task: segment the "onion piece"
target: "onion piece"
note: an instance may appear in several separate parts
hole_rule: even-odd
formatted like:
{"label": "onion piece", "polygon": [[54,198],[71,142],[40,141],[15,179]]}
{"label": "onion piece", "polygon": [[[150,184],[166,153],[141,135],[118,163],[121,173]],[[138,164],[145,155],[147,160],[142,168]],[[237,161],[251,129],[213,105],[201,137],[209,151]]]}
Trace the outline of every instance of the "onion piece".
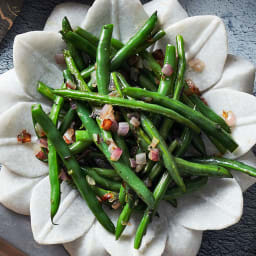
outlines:
{"label": "onion piece", "polygon": [[199,89],[191,79],[187,79],[186,82],[189,88],[189,90],[185,90],[185,92],[188,96],[192,94],[197,94],[195,95],[201,96],[201,93]]}
{"label": "onion piece", "polygon": [[66,63],[65,61],[64,54],[62,53],[58,54],[55,55],[55,60],[56,64],[63,65],[67,64]]}
{"label": "onion piece", "polygon": [[42,137],[39,141],[40,145],[40,147],[44,148],[48,148],[48,143],[47,139],[43,138]]}
{"label": "onion piece", "polygon": [[29,133],[24,129],[21,133],[17,135],[17,141],[23,143],[30,143],[31,141],[31,134]]}
{"label": "onion piece", "polygon": [[74,141],[74,136],[75,132],[74,129],[70,128],[64,133],[63,137],[64,141],[68,144],[72,144]]}
{"label": "onion piece", "polygon": [[148,147],[149,150],[156,148],[157,144],[158,146],[159,140],[156,138],[154,136],[150,145]]}
{"label": "onion piece", "polygon": [[121,148],[118,147],[112,151],[110,159],[113,161],[118,161],[120,158],[123,152]]}
{"label": "onion piece", "polygon": [[133,158],[129,158],[130,164],[131,169],[132,168],[136,168],[136,160]]}
{"label": "onion piece", "polygon": [[70,80],[69,79],[66,83],[66,87],[69,89],[75,90],[76,88],[76,84],[74,83]]}
{"label": "onion piece", "polygon": [[196,72],[200,72],[200,73],[204,70],[205,66],[204,62],[197,58],[195,58],[188,61],[188,63],[189,67],[193,69]]}
{"label": "onion piece", "polygon": [[46,154],[41,150],[35,155],[39,160],[41,160],[42,161],[47,159],[48,158]]}
{"label": "onion piece", "polygon": [[150,150],[149,155],[149,159],[155,162],[159,161],[159,157],[160,159],[159,154],[159,149],[155,148],[154,148]]}
{"label": "onion piece", "polygon": [[225,120],[225,122],[226,122],[228,126],[233,127],[235,126],[236,122],[236,118],[235,114],[231,111],[224,111],[224,109],[222,115]]}
{"label": "onion piece", "polygon": [[136,164],[139,165],[145,165],[146,163],[146,153],[138,153],[140,154],[136,154],[135,158],[136,160]]}
{"label": "onion piece", "polygon": [[136,128],[140,126],[140,122],[139,119],[133,116],[132,116],[130,120],[130,124],[134,126]]}
{"label": "onion piece", "polygon": [[173,69],[171,65],[169,64],[164,64],[164,65],[161,71],[162,71],[163,75],[167,76],[171,76],[173,73]]}
{"label": "onion piece", "polygon": [[119,122],[118,127],[118,128],[117,132],[119,136],[126,136],[128,134],[129,130],[129,124],[126,122]]}
{"label": "onion piece", "polygon": [[116,120],[115,119],[114,113],[113,106],[109,104],[105,104],[102,109],[100,113],[100,119],[102,120],[106,119],[110,119],[112,121]]}
{"label": "onion piece", "polygon": [[109,131],[111,128],[113,123],[111,119],[104,119],[101,124],[101,128],[106,131]]}

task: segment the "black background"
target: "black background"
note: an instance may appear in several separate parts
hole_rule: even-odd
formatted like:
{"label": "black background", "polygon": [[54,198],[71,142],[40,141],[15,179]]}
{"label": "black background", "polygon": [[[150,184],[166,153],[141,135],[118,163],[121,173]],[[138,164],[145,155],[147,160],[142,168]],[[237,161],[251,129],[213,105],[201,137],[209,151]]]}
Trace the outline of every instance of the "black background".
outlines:
{"label": "black background", "polygon": [[[256,50],[256,33],[255,29],[256,25],[256,0],[245,0],[239,1],[233,0],[180,0],[181,4],[187,9],[190,15],[205,14],[216,14],[224,19],[229,35],[229,39],[230,51],[236,54],[244,56],[255,62]],[[252,256],[256,255],[256,185],[248,190],[244,195],[244,213],[241,221],[237,224],[225,230],[219,231],[208,231],[204,233],[202,245],[198,256],[220,256],[224,255],[241,256]],[[12,46],[14,38],[17,34],[35,30],[42,30],[47,18],[52,10],[57,4],[66,1],[58,0],[25,0],[23,9],[20,15],[16,20],[14,25],[5,38],[0,44],[0,74],[13,67],[12,58]],[[42,255],[49,255],[64,256],[64,251],[60,250],[52,250],[53,253],[39,254]],[[75,1],[90,4],[94,1],[90,0],[88,1]],[[38,254],[30,251],[29,255],[36,255]],[[5,214],[11,214],[7,210]],[[1,215],[0,217],[0,229],[1,227]]]}

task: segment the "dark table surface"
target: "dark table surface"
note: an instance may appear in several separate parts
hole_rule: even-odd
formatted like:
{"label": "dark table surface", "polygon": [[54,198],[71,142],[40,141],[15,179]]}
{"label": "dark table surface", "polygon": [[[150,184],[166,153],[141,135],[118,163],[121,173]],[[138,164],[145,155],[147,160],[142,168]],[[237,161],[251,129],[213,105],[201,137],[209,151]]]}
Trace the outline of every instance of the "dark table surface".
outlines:
{"label": "dark table surface", "polygon": [[[229,52],[236,55],[242,56],[256,63],[256,0],[180,0],[181,4],[188,12],[190,16],[208,14],[214,14],[222,18],[225,22],[229,38]],[[202,245],[198,256],[256,256],[256,184],[244,194],[244,213],[241,221],[237,224],[227,229],[220,231],[209,231],[204,233]],[[14,25],[0,44],[0,74],[13,67],[12,54],[12,46],[14,37],[18,34],[34,30],[42,30],[46,20],[53,8],[64,0],[24,0],[24,6],[21,13],[17,18]],[[15,214],[0,206],[0,236],[11,242],[30,256],[63,256],[67,255],[62,247],[58,246],[39,246],[33,240],[31,232],[29,218]],[[91,4],[94,0],[82,0],[77,2]]]}

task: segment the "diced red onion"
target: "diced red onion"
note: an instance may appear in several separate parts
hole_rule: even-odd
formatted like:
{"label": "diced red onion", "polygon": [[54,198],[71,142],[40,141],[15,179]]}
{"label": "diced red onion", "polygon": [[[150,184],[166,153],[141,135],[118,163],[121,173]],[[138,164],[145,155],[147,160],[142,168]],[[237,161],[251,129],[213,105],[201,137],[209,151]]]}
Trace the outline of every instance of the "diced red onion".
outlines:
{"label": "diced red onion", "polygon": [[40,146],[43,148],[48,148],[48,141],[46,139],[42,138],[38,141],[40,142]]}
{"label": "diced red onion", "polygon": [[65,63],[66,65],[64,56],[61,52],[60,54],[56,54],[55,56],[55,60],[57,64],[61,65],[65,65]]}
{"label": "diced red onion", "polygon": [[117,210],[121,205],[121,203],[117,200],[112,204],[112,208],[115,210]]}
{"label": "diced red onion", "polygon": [[101,128],[106,131],[109,131],[111,128],[113,123],[112,120],[108,119],[104,119],[101,124]]}
{"label": "diced red onion", "polygon": [[130,121],[130,124],[134,126],[136,128],[140,126],[140,121],[138,120],[139,119],[133,116]]}
{"label": "diced red onion", "polygon": [[151,149],[149,153],[149,159],[156,162],[159,161],[159,150],[156,148],[152,149]]}
{"label": "diced red onion", "polygon": [[100,114],[100,118],[101,120],[108,119],[113,120],[111,121],[115,120],[114,112],[113,107],[113,106],[109,104],[105,104],[102,109]]}
{"label": "diced red onion", "polygon": [[118,161],[120,158],[123,152],[122,149],[117,147],[116,150],[115,148],[111,154],[111,160],[114,161]]}
{"label": "diced red onion", "polygon": [[136,160],[136,164],[139,165],[145,165],[146,163],[146,153],[138,153],[140,154],[136,154],[135,158]]}
{"label": "diced red onion", "polygon": [[102,201],[110,201],[108,200],[114,197],[114,194],[112,193],[108,193],[104,194],[101,198]]}
{"label": "diced red onion", "polygon": [[131,169],[132,168],[136,168],[136,160],[133,158],[129,158],[130,164]]}
{"label": "diced red onion", "polygon": [[189,87],[189,93],[187,89],[185,92],[188,96],[192,94],[197,94],[195,95],[201,96],[201,93],[199,89],[191,79],[186,79],[186,82]]}
{"label": "diced red onion", "polygon": [[118,128],[117,132],[119,136],[126,136],[128,134],[129,130],[129,124],[126,122],[119,122],[118,127]]}
{"label": "diced red onion", "polygon": [[231,111],[225,112],[227,111],[223,111],[223,114],[222,114],[228,126],[233,127],[236,125],[236,118],[235,114]]}
{"label": "diced red onion", "polygon": [[75,90],[76,88],[76,84],[69,80],[66,82],[66,87],[69,89]]}
{"label": "diced red onion", "polygon": [[70,128],[64,133],[63,138],[67,144],[72,144],[74,141],[74,136],[75,132],[74,129]]}
{"label": "diced red onion", "polygon": [[35,156],[40,160],[46,160],[47,158],[47,156],[42,150],[38,152]]}
{"label": "diced red onion", "polygon": [[193,58],[195,59],[192,59],[188,61],[188,65],[196,72],[202,72],[204,70],[205,66],[204,62],[197,58]]}
{"label": "diced red onion", "polygon": [[106,142],[109,146],[108,145],[108,150],[111,154],[117,147],[117,146],[113,140],[112,138],[111,140]]}
{"label": "diced red onion", "polygon": [[156,138],[154,136],[150,145],[148,147],[149,150],[156,148],[157,144],[158,146],[159,140]]}
{"label": "diced red onion", "polygon": [[23,143],[27,143],[31,142],[31,134],[29,133],[24,129],[21,133],[17,135],[17,141]]}
{"label": "diced red onion", "polygon": [[161,71],[162,71],[163,75],[167,76],[171,76],[173,72],[173,69],[171,65],[169,64],[164,64],[164,65]]}

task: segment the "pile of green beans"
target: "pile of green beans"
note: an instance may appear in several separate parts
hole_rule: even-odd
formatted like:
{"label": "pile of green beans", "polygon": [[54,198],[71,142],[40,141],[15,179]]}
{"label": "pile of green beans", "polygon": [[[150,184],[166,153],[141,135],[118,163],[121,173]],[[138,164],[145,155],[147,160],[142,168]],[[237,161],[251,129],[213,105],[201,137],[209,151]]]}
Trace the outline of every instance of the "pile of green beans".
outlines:
{"label": "pile of green beans", "polygon": [[[135,211],[142,212],[142,218],[137,230],[134,241],[134,248],[138,249],[149,224],[156,213],[160,200],[165,200],[178,208],[178,199],[207,185],[208,178],[232,178],[230,170],[238,171],[256,177],[256,169],[237,161],[208,155],[201,134],[205,133],[223,155],[227,151],[233,152],[238,146],[232,137],[231,130],[222,118],[202,102],[201,98],[191,92],[184,79],[186,68],[186,61],[183,37],[177,34],[176,45],[167,44],[164,59],[160,61],[155,59],[155,55],[148,51],[149,47],[164,36],[165,32],[157,27],[157,13],[154,13],[141,28],[126,44],[112,37],[114,26],[110,24],[103,25],[99,38],[87,31],[79,27],[73,30],[67,18],[63,17],[61,33],[67,47],[63,52],[67,68],[63,71],[63,83],[58,90],[38,81],[37,91],[52,102],[52,109],[49,115],[44,112],[40,104],[32,105],[32,117],[38,138],[48,140],[48,149],[43,151],[48,157],[42,161],[48,162],[51,191],[50,199],[51,207],[50,217],[53,223],[61,201],[61,183],[67,181],[76,188],[102,226],[119,239]],[[115,210],[122,209],[115,227],[102,207],[102,203]],[[194,147],[202,156],[184,157],[190,147]],[[104,118],[101,107],[107,103],[113,111]],[[126,123],[127,134],[121,136],[119,130],[121,121]],[[116,148],[120,154],[116,160],[112,155]],[[137,79],[131,76],[132,70],[138,73]],[[139,154],[143,155],[144,163],[139,163]],[[89,56],[90,62],[84,60],[84,53]],[[62,179],[61,171],[65,173],[67,179]],[[38,125],[42,128],[43,133],[38,133]],[[104,126],[105,121],[111,123],[109,127]]]}

